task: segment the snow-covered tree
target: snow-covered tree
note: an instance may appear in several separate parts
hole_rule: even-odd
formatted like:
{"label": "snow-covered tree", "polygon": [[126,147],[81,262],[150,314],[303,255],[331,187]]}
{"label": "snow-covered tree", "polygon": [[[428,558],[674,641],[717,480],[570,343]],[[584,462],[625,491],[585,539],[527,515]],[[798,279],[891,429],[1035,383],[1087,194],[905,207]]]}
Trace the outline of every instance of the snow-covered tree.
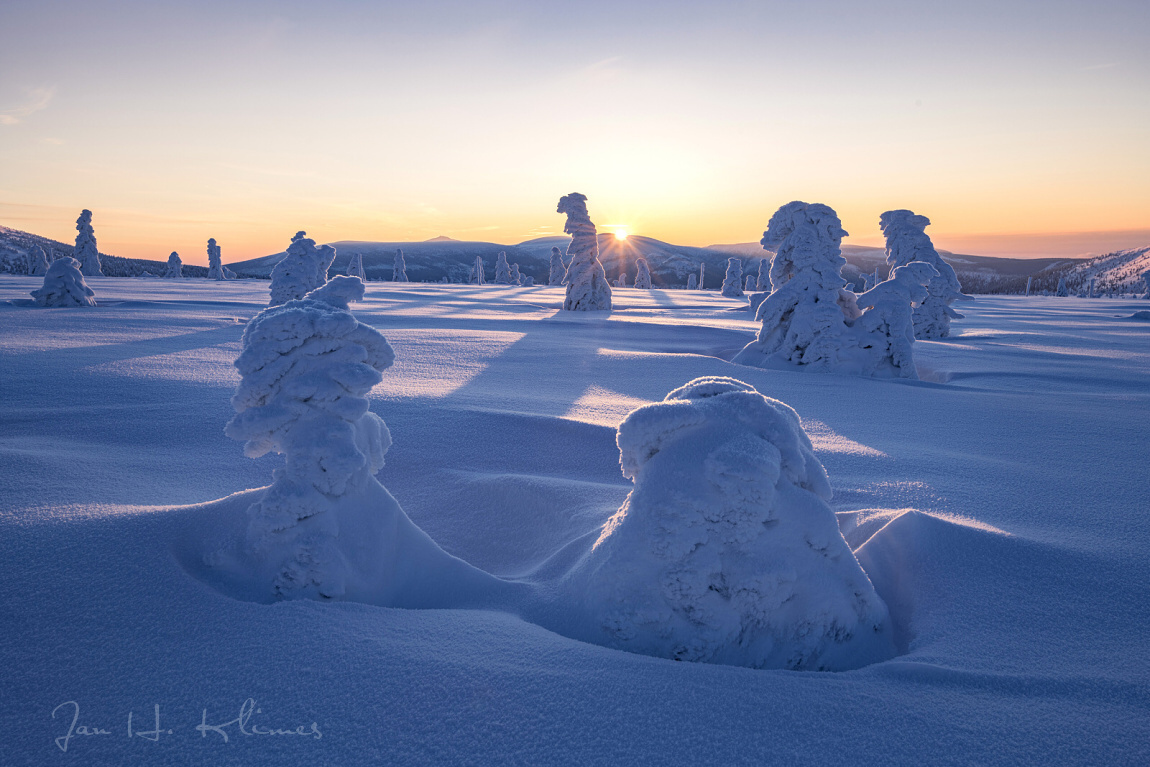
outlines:
{"label": "snow-covered tree", "polygon": [[758,291],[769,291],[771,288],[769,274],[770,261],[764,258],[759,260],[755,289]]}
{"label": "snow-covered tree", "polygon": [[1060,276],[1056,291],[1056,296],[1061,297],[1069,297],[1069,290],[1066,281],[1065,276]]}
{"label": "snow-covered tree", "polygon": [[857,297],[857,306],[864,311],[854,324],[862,354],[860,373],[878,377],[918,378],[913,356],[915,333],[913,309],[929,297],[929,284],[939,275],[934,267],[927,262],[913,261],[905,265],[894,268],[889,279],[881,283]]}
{"label": "snow-covered tree", "polygon": [[1145,284],[1146,290],[1145,298],[1150,299],[1150,271],[1142,273],[1142,277]]}
{"label": "snow-covered tree", "polygon": [[77,220],[76,227],[78,232],[75,243],[74,256],[81,264],[81,271],[84,276],[103,276],[102,268],[93,227],[91,223],[92,219],[91,211],[84,209]]}
{"label": "snow-covered tree", "polygon": [[617,429],[622,471],[635,485],[624,504],[604,526],[590,553],[570,572],[565,582],[577,638],[629,651],[678,660],[794,670],[848,670],[893,657],[895,650],[889,613],[842,536],[830,505],[831,486],[794,409],[760,394],[747,384],[731,378],[699,378],[669,393],[663,401],[633,410]]}
{"label": "snow-covered tree", "polygon": [[291,300],[298,299],[323,285],[327,280],[327,274],[336,254],[335,249],[328,244],[317,249],[315,241],[306,237],[306,232],[300,231],[294,235],[284,257],[276,264],[271,273],[270,299],[269,306],[279,306]]}
{"label": "snow-covered tree", "polygon": [[357,277],[366,283],[367,279],[363,265],[363,257],[360,252],[351,256],[348,269],[348,276]]}
{"label": "snow-covered tree", "polygon": [[688,275],[688,279],[686,287],[687,290],[696,290],[698,286],[697,279],[696,275],[693,272]]}
{"label": "snow-covered tree", "polygon": [[571,258],[567,273],[567,288],[563,309],[572,311],[611,310],[611,289],[607,281],[603,267],[598,257],[598,245],[596,227],[590,220],[586,205],[586,196],[579,193],[572,193],[561,198],[556,211],[567,216],[564,231],[573,237],[567,251]]}
{"label": "snow-covered tree", "polygon": [[760,304],[755,318],[762,323],[756,339],[734,357],[733,362],[759,367],[781,362],[829,370],[839,369],[857,349],[848,324],[859,316],[855,293],[846,290],[841,270],[845,262],[840,249],[841,240],[846,234],[835,212],[829,206],[795,201],[782,206],[772,217],[761,241],[763,248],[776,251],[770,270],[772,292]]}
{"label": "snow-covered tree", "polygon": [[721,290],[721,296],[734,298],[743,296],[742,283],[742,262],[740,258],[728,258],[728,264]]}
{"label": "snow-covered tree", "polygon": [[497,256],[494,280],[494,284],[510,284],[511,280],[511,276],[510,267],[507,261],[506,252],[500,251]]}
{"label": "snow-covered tree", "polygon": [[183,277],[182,272],[182,261],[177,252],[172,252],[168,258],[166,272],[164,276],[169,279],[180,279]]}
{"label": "snow-covered tree", "polygon": [[755,292],[756,280],[754,275],[748,274],[745,279],[744,292],[747,293]]}
{"label": "snow-covered tree", "polygon": [[624,288],[628,287],[628,277],[626,272],[622,272],[616,280],[615,283],[616,287]]}
{"label": "snow-covered tree", "polygon": [[533,276],[527,275],[523,275],[520,281],[520,285],[525,287],[529,287],[534,286],[534,280]]}
{"label": "snow-covered tree", "polygon": [[43,247],[36,245],[29,251],[29,269],[28,273],[33,276],[42,276],[46,275],[51,263]]}
{"label": "snow-covered tree", "polygon": [[651,278],[648,261],[642,257],[636,258],[636,273],[634,287],[637,289],[646,289],[648,290],[652,288]]}
{"label": "snow-covered tree", "polygon": [[83,279],[80,262],[70,257],[64,257],[53,262],[46,272],[43,286],[31,293],[37,305],[49,307],[95,306],[94,294]]}
{"label": "snow-covered tree", "polygon": [[212,279],[221,281],[229,279],[230,270],[226,270],[222,263],[221,248],[217,244],[215,238],[209,238],[207,245],[207,253],[209,261],[209,266],[208,279]]}
{"label": "snow-covered tree", "polygon": [[698,289],[701,290],[705,289],[705,271],[706,263],[701,261],[699,269],[698,285]]}
{"label": "snow-covered tree", "polygon": [[484,273],[485,266],[481,257],[477,255],[475,260],[475,264],[472,270],[469,281],[472,284],[482,285],[486,284]]}
{"label": "snow-covered tree", "polygon": [[511,264],[510,267],[509,280],[509,284],[516,285],[521,285],[522,277],[518,264]]}
{"label": "snow-covered tree", "polygon": [[959,319],[963,316],[949,306],[962,296],[961,287],[953,268],[940,257],[925,229],[931,223],[927,217],[905,210],[885,211],[880,217],[880,226],[886,239],[886,261],[893,269],[916,261],[928,263],[936,270],[937,274],[928,287],[928,296],[914,311],[915,337],[922,339],[949,337],[951,319]]}
{"label": "snow-covered tree", "polygon": [[549,269],[549,277],[548,284],[551,286],[557,286],[563,284],[566,273],[566,266],[563,261],[561,252],[558,247],[552,247],[551,251]]}
{"label": "snow-covered tree", "polygon": [[402,249],[397,249],[395,255],[393,265],[393,281],[400,282],[409,282],[406,270],[405,258]]}

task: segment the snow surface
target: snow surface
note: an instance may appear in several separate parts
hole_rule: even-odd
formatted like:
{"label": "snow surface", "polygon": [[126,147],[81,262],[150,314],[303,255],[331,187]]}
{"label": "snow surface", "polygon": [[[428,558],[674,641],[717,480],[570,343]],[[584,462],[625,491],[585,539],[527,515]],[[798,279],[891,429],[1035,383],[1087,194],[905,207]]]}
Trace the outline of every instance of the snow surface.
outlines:
{"label": "snow surface", "polygon": [[[225,434],[244,325],[267,304],[264,283],[101,279],[98,308],[38,310],[27,296],[40,279],[2,274],[0,283],[0,380],[4,381],[0,485],[0,647],[4,764],[205,764],[558,763],[1143,764],[1150,760],[1150,653],[1150,521],[1145,512],[1145,436],[1150,430],[1150,324],[1125,319],[1147,305],[1141,300],[985,296],[967,305],[951,339],[915,343],[921,381],[883,380],[750,368],[726,362],[758,329],[739,301],[700,291],[620,291],[610,315],[561,312],[564,289],[373,283],[353,314],[385,335],[397,357],[368,399],[395,439],[378,478],[411,519],[448,553],[502,577],[545,581],[590,548],[632,488],[620,471],[614,430],[629,412],[700,376],[732,376],[795,408],[830,481],[839,528],[890,612],[898,657],[848,672],[789,672],[666,660],[575,641],[502,609],[414,610],[300,600],[268,604],[230,599],[187,572],[178,545],[211,518],[237,525],[283,458],[246,459]],[[323,739],[201,734],[195,726],[232,720],[248,697],[260,706],[251,722],[274,727],[319,724]],[[68,729],[54,707],[75,700],[82,722],[114,734],[73,739],[65,756],[53,741]],[[124,734],[128,711],[151,729],[154,704],[168,729],[156,742]]]}

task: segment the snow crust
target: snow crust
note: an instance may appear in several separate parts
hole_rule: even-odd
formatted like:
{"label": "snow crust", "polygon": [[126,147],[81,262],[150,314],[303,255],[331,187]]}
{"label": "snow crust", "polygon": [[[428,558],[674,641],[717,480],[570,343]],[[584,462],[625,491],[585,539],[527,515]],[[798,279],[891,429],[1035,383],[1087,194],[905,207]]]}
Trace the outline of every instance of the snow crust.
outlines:
{"label": "snow crust", "polygon": [[314,240],[306,237],[306,232],[300,230],[293,237],[284,257],[272,268],[269,306],[278,306],[293,300],[299,299],[323,285],[327,280],[328,271],[336,255],[336,250],[328,244],[318,248]]}
{"label": "snow crust", "polygon": [[728,259],[727,269],[721,289],[721,295],[730,298],[739,298],[744,295],[742,287],[742,262],[740,258],[734,257]]}
{"label": "snow crust", "polygon": [[572,193],[561,198],[556,211],[567,216],[564,232],[573,237],[567,251],[571,258],[566,275],[567,287],[563,309],[569,311],[610,311],[612,295],[603,267],[598,257],[598,245],[596,229],[589,216],[586,204],[586,196],[579,193]]}
{"label": "snow crust", "polygon": [[45,274],[43,286],[37,290],[30,292],[38,306],[51,307],[95,306],[94,293],[84,281],[80,263],[75,258],[65,257],[55,260]]}
{"label": "snow crust", "polygon": [[916,214],[907,209],[885,211],[880,217],[880,227],[886,239],[886,261],[893,269],[915,262],[924,262],[935,268],[936,274],[930,281],[926,298],[915,306],[913,314],[915,337],[921,339],[934,339],[948,337],[950,333],[950,323],[952,319],[961,319],[962,315],[949,306],[955,301],[963,297],[960,284],[954,269],[940,257],[925,229],[931,222],[926,216]]}
{"label": "snow crust", "polygon": [[81,264],[81,271],[84,276],[103,276],[100,259],[93,227],[91,211],[84,209],[76,222],[77,235],[73,255]]}

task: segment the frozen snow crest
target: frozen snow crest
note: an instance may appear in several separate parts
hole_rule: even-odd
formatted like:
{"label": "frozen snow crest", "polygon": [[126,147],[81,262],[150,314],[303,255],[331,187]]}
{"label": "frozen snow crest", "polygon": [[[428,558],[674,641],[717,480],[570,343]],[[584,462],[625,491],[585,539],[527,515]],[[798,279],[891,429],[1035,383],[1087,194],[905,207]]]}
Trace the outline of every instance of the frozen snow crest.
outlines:
{"label": "frozen snow crest", "polygon": [[567,288],[563,309],[574,311],[611,310],[611,289],[605,276],[605,272],[598,256],[597,232],[594,224],[590,220],[586,205],[586,196],[579,193],[572,193],[560,198],[556,212],[567,215],[564,231],[573,237],[568,249],[571,260],[567,272]]}
{"label": "frozen snow crest", "polygon": [[329,244],[316,249],[315,241],[306,237],[306,232],[300,231],[293,236],[284,258],[277,263],[271,272],[270,301],[269,306],[278,306],[292,300],[302,298],[307,294],[323,285],[327,280],[327,274],[337,252]]}
{"label": "frozen snow crest", "polygon": [[557,247],[552,247],[550,256],[549,269],[549,277],[548,284],[551,286],[557,286],[563,284],[566,273],[566,267],[563,261],[560,249]]}
{"label": "frozen snow crest", "polygon": [[39,289],[31,292],[36,304],[47,307],[95,306],[94,294],[83,279],[80,262],[70,257],[63,257],[53,262],[46,272],[43,286]]}
{"label": "frozen snow crest", "polygon": [[81,264],[81,271],[84,276],[103,276],[102,268],[93,227],[91,223],[92,219],[92,212],[85,208],[77,220],[76,227],[78,232],[75,242],[74,256]]}
{"label": "frozen snow crest", "polygon": [[663,402],[637,408],[618,426],[617,439],[623,473],[635,482],[627,501],[605,526],[593,549],[571,574],[570,589],[590,612],[585,639],[621,649],[668,658],[764,668],[844,670],[883,660],[895,654],[888,612],[841,535],[829,501],[830,483],[794,410],[736,379],[706,376],[669,393]]}
{"label": "frozen snow crest", "polygon": [[925,216],[916,214],[908,210],[894,210],[881,213],[880,226],[886,238],[886,260],[894,269],[915,262],[924,262],[935,268],[936,276],[929,281],[927,298],[915,307],[913,315],[915,336],[920,339],[935,339],[949,336],[951,319],[962,319],[962,315],[950,307],[951,302],[963,297],[960,284],[953,268],[940,257],[925,230],[931,221]]}

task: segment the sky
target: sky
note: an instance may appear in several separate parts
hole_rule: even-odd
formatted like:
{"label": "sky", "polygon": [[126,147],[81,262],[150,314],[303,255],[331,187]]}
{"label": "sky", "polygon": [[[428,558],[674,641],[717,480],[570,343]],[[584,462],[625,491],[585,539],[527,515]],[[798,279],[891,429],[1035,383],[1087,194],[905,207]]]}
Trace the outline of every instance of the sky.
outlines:
{"label": "sky", "polygon": [[0,5],[0,224],[71,242],[80,209],[92,209],[101,252],[161,260],[176,249],[187,263],[206,263],[206,239],[218,239],[226,263],[281,251],[301,228],[318,241],[405,241],[444,236],[509,244],[563,232],[556,204],[563,193],[583,192],[595,223],[687,246],[757,241],[775,208],[794,199],[835,207],[854,244],[880,245],[879,213],[902,207],[930,216],[936,245],[957,252],[1032,257],[1096,252],[1150,244],[1150,2],[981,2],[474,2],[69,2],[5,0]]}

